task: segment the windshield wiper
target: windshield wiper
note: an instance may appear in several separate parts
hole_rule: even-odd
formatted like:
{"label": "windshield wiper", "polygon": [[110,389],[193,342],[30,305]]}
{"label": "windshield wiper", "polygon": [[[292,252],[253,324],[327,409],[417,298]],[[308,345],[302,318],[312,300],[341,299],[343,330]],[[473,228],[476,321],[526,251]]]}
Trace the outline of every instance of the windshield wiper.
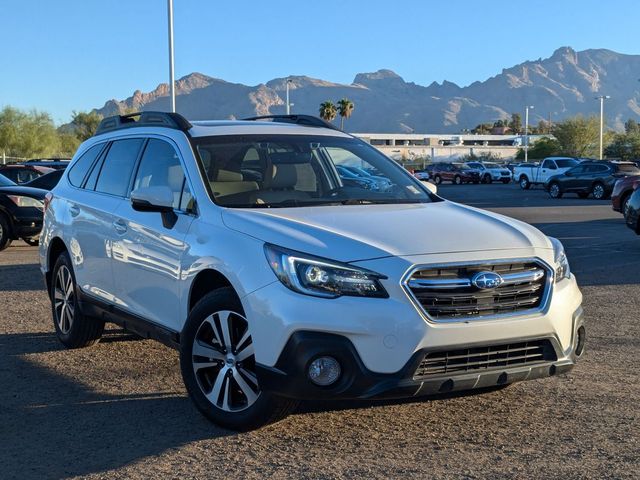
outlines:
{"label": "windshield wiper", "polygon": [[353,205],[376,204],[400,204],[425,203],[418,199],[346,199],[339,202],[343,205]]}

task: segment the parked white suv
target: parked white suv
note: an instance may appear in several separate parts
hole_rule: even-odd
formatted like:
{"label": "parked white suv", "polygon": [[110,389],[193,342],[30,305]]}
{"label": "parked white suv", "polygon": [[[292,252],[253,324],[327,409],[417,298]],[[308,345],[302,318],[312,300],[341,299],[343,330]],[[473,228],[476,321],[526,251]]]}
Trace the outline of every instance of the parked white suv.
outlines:
{"label": "parked white suv", "polygon": [[[234,429],[253,428],[287,414],[300,399],[339,399],[405,397],[494,386],[567,372],[582,353],[585,339],[580,294],[560,242],[519,221],[444,200],[375,148],[311,116],[276,116],[257,121],[189,122],[177,114],[147,112],[103,120],[97,134],[81,145],[65,175],[47,198],[39,256],[51,299],[54,324],[59,339],[69,348],[82,347],[98,342],[107,321],[179,349],[184,383],[196,406],[215,423]],[[392,187],[383,192],[348,183],[337,174],[336,165],[352,165],[388,179]]]}
{"label": "parked white suv", "polygon": [[480,174],[481,182],[489,184],[495,181],[500,181],[503,183],[510,183],[512,179],[512,174],[509,169],[496,163],[490,162],[468,162],[467,165],[472,168],[477,170]]}

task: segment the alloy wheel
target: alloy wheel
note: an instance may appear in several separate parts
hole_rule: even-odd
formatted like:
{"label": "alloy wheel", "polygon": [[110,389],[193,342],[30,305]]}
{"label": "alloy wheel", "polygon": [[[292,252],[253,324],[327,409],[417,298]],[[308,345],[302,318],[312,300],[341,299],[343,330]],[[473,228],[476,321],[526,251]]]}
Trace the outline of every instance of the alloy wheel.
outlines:
{"label": "alloy wheel", "polygon": [[602,199],[604,196],[604,188],[602,185],[598,184],[599,185],[595,185],[593,189],[593,195],[595,199]]}
{"label": "alloy wheel", "polygon": [[554,183],[550,187],[550,194],[552,198],[558,198],[560,193],[560,189],[558,185]]}
{"label": "alloy wheel", "polygon": [[216,407],[227,412],[238,412],[246,409],[255,403],[261,393],[255,371],[254,349],[246,318],[236,312],[226,310],[217,312],[207,317],[199,327],[194,339],[192,349],[192,364],[198,384],[206,398]]}
{"label": "alloy wheel", "polygon": [[73,323],[75,312],[75,293],[73,281],[70,270],[65,265],[61,265],[57,272],[54,288],[54,305],[56,316],[56,322],[59,329],[62,334],[68,334],[71,329]]}

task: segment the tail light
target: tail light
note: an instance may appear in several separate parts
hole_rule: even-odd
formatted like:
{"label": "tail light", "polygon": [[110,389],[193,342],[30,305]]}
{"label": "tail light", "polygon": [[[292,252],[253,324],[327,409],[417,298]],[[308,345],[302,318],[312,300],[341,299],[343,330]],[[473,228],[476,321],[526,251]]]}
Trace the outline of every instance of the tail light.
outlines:
{"label": "tail light", "polygon": [[49,192],[45,195],[44,202],[44,206],[43,211],[45,214],[50,204],[54,197],[52,193],[50,192]]}

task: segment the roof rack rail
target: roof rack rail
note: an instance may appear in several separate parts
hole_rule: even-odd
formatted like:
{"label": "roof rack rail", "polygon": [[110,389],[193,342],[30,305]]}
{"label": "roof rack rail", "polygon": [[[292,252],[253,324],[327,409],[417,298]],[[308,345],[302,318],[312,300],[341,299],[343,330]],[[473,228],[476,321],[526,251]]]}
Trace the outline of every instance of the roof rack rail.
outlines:
{"label": "roof rack rail", "polygon": [[274,122],[295,124],[305,126],[326,128],[341,131],[338,127],[318,117],[310,115],[302,115],[292,114],[290,115],[266,115],[246,118],[242,120],[250,121],[269,120]]}
{"label": "roof rack rail", "polygon": [[178,113],[168,112],[147,111],[121,115],[117,115],[104,118],[100,123],[96,131],[95,135],[101,134],[126,128],[149,126],[162,126],[175,129],[186,132],[192,127],[191,123]]}

